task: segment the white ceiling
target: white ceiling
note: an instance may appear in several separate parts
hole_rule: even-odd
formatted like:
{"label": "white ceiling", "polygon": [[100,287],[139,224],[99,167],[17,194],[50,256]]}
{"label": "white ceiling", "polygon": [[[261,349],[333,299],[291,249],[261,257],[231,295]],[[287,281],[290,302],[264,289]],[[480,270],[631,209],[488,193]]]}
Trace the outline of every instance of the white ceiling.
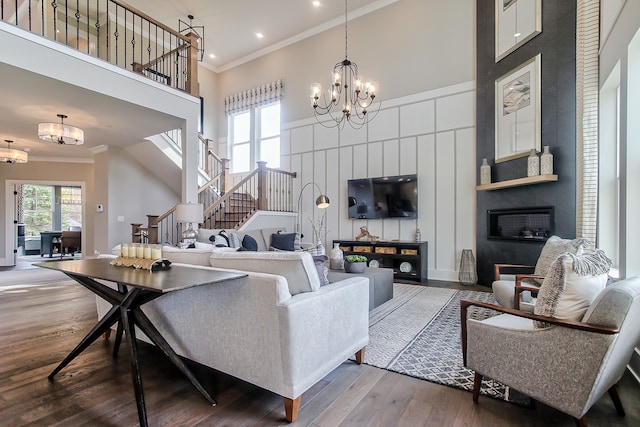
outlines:
{"label": "white ceiling", "polygon": [[[13,148],[28,150],[32,160],[77,160],[94,158],[91,148],[101,145],[129,145],[166,128],[168,122],[174,119],[158,112],[148,110],[68,84],[3,64],[0,53],[0,146],[6,146],[5,139],[14,140]],[[178,18],[188,22],[187,15],[193,14],[193,26],[205,25],[205,53],[203,65],[220,72],[312,35],[344,23],[344,0],[320,0],[320,7],[314,7],[311,0],[131,0],[127,0],[128,4],[169,26],[178,30]],[[82,128],[94,137],[82,146],[60,146],[37,139],[37,124],[43,120],[56,122],[58,112],[70,116],[65,122]],[[399,0],[349,0],[349,20],[373,11]],[[256,32],[264,33],[264,38],[260,40],[255,36]],[[217,57],[209,58],[211,52]]]}
{"label": "white ceiling", "polygon": [[[180,1],[170,0],[126,0],[127,3],[173,29],[179,29],[179,19],[189,24],[188,14],[194,16],[192,23],[194,27],[204,26],[205,51],[204,64],[215,71],[222,71],[275,49],[344,23],[345,13],[345,0],[319,0],[320,5],[315,7],[312,0],[187,0]],[[398,0],[348,0],[349,20],[385,6]],[[263,40],[256,37],[258,31],[264,35]],[[215,58],[210,58],[209,54],[215,54]]]}

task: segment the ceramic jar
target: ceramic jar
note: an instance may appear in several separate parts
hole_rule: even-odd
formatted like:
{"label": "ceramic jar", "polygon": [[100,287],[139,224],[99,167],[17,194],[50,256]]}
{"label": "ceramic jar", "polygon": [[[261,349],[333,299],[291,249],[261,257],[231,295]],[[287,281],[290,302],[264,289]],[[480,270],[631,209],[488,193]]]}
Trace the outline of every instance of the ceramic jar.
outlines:
{"label": "ceramic jar", "polygon": [[549,151],[549,146],[544,146],[544,150],[540,158],[540,175],[549,175],[553,174],[553,155]]}
{"label": "ceramic jar", "polygon": [[490,184],[491,182],[491,166],[487,163],[487,159],[483,157],[482,162],[482,164],[480,168],[480,184],[483,185]]}
{"label": "ceramic jar", "polygon": [[540,161],[539,157],[538,157],[535,149],[531,149],[531,152],[528,158],[528,163],[527,176],[531,177],[534,176],[540,175]]}

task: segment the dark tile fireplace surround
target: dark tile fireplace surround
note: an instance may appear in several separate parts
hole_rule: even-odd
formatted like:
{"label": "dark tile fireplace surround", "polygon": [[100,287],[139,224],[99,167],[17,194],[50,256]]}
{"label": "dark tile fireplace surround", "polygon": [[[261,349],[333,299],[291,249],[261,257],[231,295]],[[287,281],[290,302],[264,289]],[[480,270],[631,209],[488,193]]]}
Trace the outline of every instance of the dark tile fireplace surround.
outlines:
{"label": "dark tile fireplace surround", "polygon": [[[558,181],[539,184],[477,192],[476,255],[479,285],[490,286],[493,280],[493,264],[498,263],[509,263],[535,265],[546,239],[545,234],[553,234],[566,238],[575,238],[576,230],[576,49],[576,2],[561,0],[544,0],[542,10],[542,32],[498,62],[495,58],[495,1],[477,0],[476,39],[476,149],[477,183],[479,183],[479,168],[483,158],[487,158],[492,168],[492,182],[500,182],[525,177],[527,173],[527,157],[495,163],[495,81],[499,78],[538,54],[541,54],[541,146],[548,145],[554,157],[554,173],[558,175]],[[537,212],[530,211],[522,225],[510,220],[523,220],[519,214],[533,207],[535,211],[541,207],[550,208],[549,225],[541,223]],[[498,213],[496,223],[503,231],[490,232],[490,213]]]}
{"label": "dark tile fireplace surround", "polygon": [[502,209],[489,210],[487,213],[487,238],[491,240],[540,241],[544,242],[549,237],[554,234],[554,207],[533,207],[532,208]]}

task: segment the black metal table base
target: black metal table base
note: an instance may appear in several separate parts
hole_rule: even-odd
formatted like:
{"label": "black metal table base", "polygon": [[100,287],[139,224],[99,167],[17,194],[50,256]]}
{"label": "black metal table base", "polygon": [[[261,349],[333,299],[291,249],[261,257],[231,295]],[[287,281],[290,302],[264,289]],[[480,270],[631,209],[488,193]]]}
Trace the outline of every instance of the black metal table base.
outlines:
{"label": "black metal table base", "polygon": [[118,290],[113,289],[101,283],[89,278],[69,273],[64,273],[111,304],[111,308],[79,343],[52,372],[48,377],[50,380],[99,337],[116,323],[118,323],[113,352],[113,356],[116,357],[121,343],[123,332],[126,332],[130,356],[132,378],[140,425],[147,426],[147,420],[142,381],[135,331],[136,326],[170,359],[204,397],[210,403],[215,406],[216,402],[204,388],[147,317],[141,310],[141,306],[163,295],[162,293],[136,288],[128,290],[126,285],[118,283]]}

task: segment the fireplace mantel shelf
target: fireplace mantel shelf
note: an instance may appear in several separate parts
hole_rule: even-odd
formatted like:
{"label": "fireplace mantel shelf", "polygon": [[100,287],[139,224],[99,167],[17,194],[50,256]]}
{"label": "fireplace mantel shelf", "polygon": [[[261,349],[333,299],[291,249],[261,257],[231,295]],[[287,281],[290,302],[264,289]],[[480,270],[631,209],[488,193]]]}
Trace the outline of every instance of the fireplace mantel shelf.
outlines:
{"label": "fireplace mantel shelf", "polygon": [[529,177],[521,178],[481,185],[476,186],[476,191],[487,191],[500,189],[520,186],[536,184],[557,181],[558,179],[558,175],[538,175]]}

